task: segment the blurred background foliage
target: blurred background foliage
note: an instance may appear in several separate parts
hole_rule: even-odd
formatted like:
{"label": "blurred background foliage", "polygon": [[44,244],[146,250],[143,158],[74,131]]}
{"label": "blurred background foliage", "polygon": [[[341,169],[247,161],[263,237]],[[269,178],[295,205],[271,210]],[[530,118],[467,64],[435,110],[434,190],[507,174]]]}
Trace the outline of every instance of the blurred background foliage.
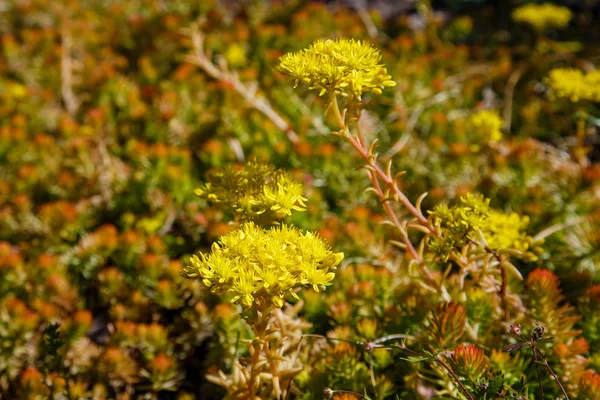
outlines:
{"label": "blurred background foliage", "polygon": [[[183,280],[178,273],[194,251],[207,249],[214,240],[231,229],[227,215],[193,194],[209,172],[257,156],[291,173],[306,186],[307,211],[290,217],[296,226],[316,231],[346,257],[344,267],[325,294],[306,293],[299,315],[312,324],[311,332],[356,341],[421,330],[422,325],[449,310],[437,308],[442,300],[414,285],[400,266],[399,254],[385,242],[382,211],[376,199],[364,191],[370,185],[351,149],[328,138],[332,121],[322,112],[324,100],[313,93],[294,91],[275,69],[280,55],[306,47],[318,38],[351,37],[375,42],[397,86],[375,101],[367,101],[365,132],[379,139],[382,159],[393,159],[397,168],[405,171],[402,190],[413,200],[426,190],[425,210],[474,190],[492,198],[492,207],[530,216],[530,235],[552,228],[539,261],[516,264],[524,277],[522,301],[535,311],[520,323],[539,321],[561,337],[548,357],[575,397],[584,385],[600,388],[600,378],[589,371],[600,369],[600,149],[598,104],[553,98],[544,80],[551,68],[568,67],[590,70],[599,64],[599,5],[591,1],[572,2],[573,19],[567,28],[542,34],[511,20],[510,12],[521,3],[480,1],[398,2],[397,10],[386,9],[386,2],[321,3],[305,1],[13,0],[0,1],[0,398],[13,399],[166,399],[221,398],[222,392],[203,378],[213,368],[227,369],[243,349],[236,341],[248,334],[233,305],[222,303],[195,281]],[[320,346],[309,341],[311,365],[297,379],[303,398],[321,398],[324,387],[367,393],[374,398],[428,398],[449,385],[448,376],[441,370],[401,360],[389,351],[367,354],[349,341]],[[505,379],[516,385],[522,376],[537,385],[531,359],[503,354],[491,332],[508,332],[489,310],[485,293],[450,294],[469,323],[478,325],[475,337],[494,367],[503,370]],[[240,97],[231,82],[214,79],[194,62],[193,29],[202,31],[207,57],[218,66],[225,66],[270,103],[297,134],[292,140],[273,121]],[[480,109],[497,109],[503,120],[503,138],[497,142],[469,126],[468,116]],[[464,320],[461,328],[450,335],[449,344],[462,343]],[[560,392],[548,377],[548,397]],[[548,310],[543,296],[550,296],[558,308]],[[441,275],[446,266],[434,266]]]}

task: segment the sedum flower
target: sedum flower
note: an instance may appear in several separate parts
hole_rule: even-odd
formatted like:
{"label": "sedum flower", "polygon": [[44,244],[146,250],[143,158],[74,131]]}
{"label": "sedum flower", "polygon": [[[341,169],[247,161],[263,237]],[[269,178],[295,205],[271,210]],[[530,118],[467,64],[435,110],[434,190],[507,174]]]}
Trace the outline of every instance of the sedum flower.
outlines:
{"label": "sedum flower", "polygon": [[230,167],[222,171],[214,172],[208,175],[208,182],[195,191],[196,195],[213,203],[223,205],[233,210],[246,220],[254,220],[261,216],[265,216],[272,220],[280,220],[291,214],[292,210],[304,211],[306,198],[302,196],[303,192],[303,185],[297,182],[289,175],[260,160],[252,159],[242,168],[238,170]]}
{"label": "sedum flower", "polygon": [[491,209],[489,205],[490,199],[486,199],[482,195],[469,193],[459,199],[459,204],[451,207],[445,204],[438,205],[430,213],[440,231],[441,236],[430,238],[429,246],[432,251],[446,260],[450,251],[465,246],[470,241],[480,241],[480,233],[484,237],[488,247],[493,250],[507,249],[516,250],[523,259],[534,261],[541,251],[539,243],[534,243],[533,238],[525,233],[529,220],[528,216],[522,217],[515,213],[505,213]]}
{"label": "sedum flower", "polygon": [[502,134],[501,130],[503,125],[503,122],[496,110],[481,110],[469,116],[468,124],[473,132],[480,136],[488,139],[488,141],[497,142],[502,139]]}
{"label": "sedum flower", "polygon": [[600,102],[600,71],[596,70],[589,72],[585,74],[580,70],[569,68],[559,68],[551,70],[545,81],[550,87],[554,95],[560,98],[566,98],[573,102],[577,102],[581,100],[596,102]]}
{"label": "sedum flower", "polygon": [[529,217],[525,216],[521,216],[516,213],[505,213],[494,210],[490,214],[486,222],[486,227],[482,230],[489,247],[494,250],[505,249],[512,249],[520,251],[523,255],[523,258],[533,261],[537,260],[539,254],[541,249],[538,243],[534,243],[532,237],[527,235],[525,231],[529,224]]}
{"label": "sedum flower", "polygon": [[548,3],[544,3],[542,4],[527,4],[517,8],[513,11],[512,16],[513,20],[531,25],[537,32],[542,32],[552,28],[563,28],[568,25],[572,17],[572,12],[566,7],[556,5]]}
{"label": "sedum flower", "polygon": [[333,253],[319,237],[309,232],[304,233],[293,227],[284,224],[267,230],[257,226],[252,222],[246,222],[239,229],[220,238],[218,243],[213,244],[211,252],[207,254],[194,255],[187,266],[181,272],[182,276],[191,279],[199,279],[215,293],[228,293],[232,295],[232,303],[240,303],[245,308],[251,308],[257,296],[270,299],[273,305],[280,308],[283,304],[283,297],[289,293],[295,296],[294,288],[308,285],[318,292],[332,283],[337,266],[343,258],[343,253]]}
{"label": "sedum flower", "polygon": [[430,249],[444,259],[447,259],[451,250],[466,245],[469,240],[477,240],[476,233],[485,227],[486,220],[490,213],[490,209],[489,205],[490,199],[485,198],[479,194],[468,193],[468,194],[460,198],[460,204],[450,207],[445,204],[438,205],[430,213],[441,232],[441,237],[431,237],[429,244]]}
{"label": "sedum flower", "polygon": [[381,95],[383,88],[396,86],[385,68],[381,63],[381,53],[369,43],[363,41],[351,39],[337,39],[335,40],[317,40],[309,48],[282,56],[277,70],[295,80],[295,87],[300,83],[309,85],[310,89],[318,89],[321,95],[328,93],[338,94],[360,100],[363,93],[370,92]]}

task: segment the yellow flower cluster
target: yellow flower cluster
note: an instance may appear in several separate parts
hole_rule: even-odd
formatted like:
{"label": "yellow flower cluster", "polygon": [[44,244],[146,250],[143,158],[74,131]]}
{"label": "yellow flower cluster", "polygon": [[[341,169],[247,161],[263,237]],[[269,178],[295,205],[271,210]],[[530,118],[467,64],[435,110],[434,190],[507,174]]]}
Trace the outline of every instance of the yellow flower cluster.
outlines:
{"label": "yellow flower cluster", "polygon": [[264,297],[271,300],[272,304],[280,308],[283,304],[283,297],[290,292],[295,297],[294,287],[310,286],[317,292],[330,285],[334,277],[337,266],[343,258],[343,253],[333,253],[319,237],[309,232],[303,233],[295,228],[284,224],[267,230],[249,222],[242,225],[239,229],[221,237],[218,242],[213,244],[211,252],[207,254],[194,255],[190,260],[190,264],[183,269],[181,275],[189,279],[199,278],[214,293],[228,293],[233,296],[232,303],[241,303],[244,308],[252,307],[257,297]]}
{"label": "yellow flower cluster", "polygon": [[479,136],[485,137],[490,141],[497,142],[502,139],[502,134],[501,130],[503,125],[503,122],[496,110],[481,110],[469,116],[468,123],[471,130]]}
{"label": "yellow flower cluster", "polygon": [[490,209],[489,205],[490,199],[485,198],[479,194],[468,193],[468,194],[460,198],[460,204],[450,207],[446,204],[442,204],[435,207],[430,213],[435,220],[435,225],[440,228],[441,236],[437,237],[432,237],[429,242],[429,249],[446,260],[451,250],[462,247],[467,244],[469,240],[477,240],[475,233],[485,228],[486,220],[490,213]]}
{"label": "yellow flower cluster", "polygon": [[242,219],[252,220],[266,213],[266,217],[275,220],[282,219],[291,214],[291,210],[304,211],[306,198],[303,197],[303,185],[297,182],[288,174],[273,167],[265,162],[253,159],[248,162],[245,167],[238,170],[229,167],[221,171],[208,174],[208,182],[195,191],[196,195],[213,203],[220,204],[229,208],[240,214]]}
{"label": "yellow flower cluster", "polygon": [[319,40],[313,43],[309,48],[282,56],[277,70],[294,79],[296,87],[299,83],[309,85],[311,89],[320,89],[319,96],[328,93],[334,93],[360,100],[362,94],[366,92],[381,94],[383,88],[396,86],[384,66],[380,64],[381,58],[380,51],[367,42],[351,39],[338,39],[334,40]]}
{"label": "yellow flower cluster", "polygon": [[449,252],[454,249],[459,248],[467,244],[469,240],[479,241],[478,233],[483,234],[489,248],[493,250],[508,249],[519,251],[522,258],[529,260],[535,260],[541,251],[539,243],[534,243],[533,238],[525,233],[530,219],[526,216],[522,217],[515,213],[506,213],[491,209],[489,205],[490,200],[485,198],[479,194],[475,195],[470,193],[460,198],[460,204],[450,207],[444,204],[437,206],[431,213],[441,231],[441,237],[434,237],[430,239],[429,247],[432,251],[446,259]]}
{"label": "yellow flower cluster", "polygon": [[556,5],[548,3],[544,3],[542,4],[527,4],[517,8],[513,11],[512,16],[513,19],[518,22],[522,22],[530,25],[539,32],[542,32],[551,28],[563,28],[568,25],[572,17],[572,12],[566,7]]}
{"label": "yellow flower cluster", "polygon": [[521,258],[531,261],[537,260],[542,251],[541,242],[534,242],[534,239],[525,232],[529,224],[529,217],[525,216],[521,216],[516,213],[504,213],[499,211],[493,210],[490,214],[483,232],[489,247],[494,250],[505,249],[513,249],[521,252]]}
{"label": "yellow flower cluster", "polygon": [[595,70],[585,74],[580,70],[569,68],[558,68],[550,71],[546,81],[552,90],[553,94],[560,98],[567,98],[573,102],[577,102],[581,100],[596,102],[600,102],[600,70]]}

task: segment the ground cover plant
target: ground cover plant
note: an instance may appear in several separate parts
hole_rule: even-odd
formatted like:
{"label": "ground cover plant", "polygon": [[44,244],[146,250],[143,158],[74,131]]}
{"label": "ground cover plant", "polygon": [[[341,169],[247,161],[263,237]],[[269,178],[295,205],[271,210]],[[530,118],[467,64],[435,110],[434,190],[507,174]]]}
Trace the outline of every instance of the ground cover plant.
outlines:
{"label": "ground cover plant", "polygon": [[481,1],[416,2],[395,13],[361,6],[303,1],[69,1],[32,0],[3,2],[0,25],[0,399],[600,399],[600,75],[598,6],[587,1],[567,8],[557,3],[517,2],[501,7]]}

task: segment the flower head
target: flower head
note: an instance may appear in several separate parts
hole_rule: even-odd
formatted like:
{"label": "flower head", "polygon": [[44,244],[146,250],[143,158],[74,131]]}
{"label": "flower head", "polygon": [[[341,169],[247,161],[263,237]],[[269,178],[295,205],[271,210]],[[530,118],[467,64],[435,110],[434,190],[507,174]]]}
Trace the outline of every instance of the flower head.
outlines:
{"label": "flower head", "polygon": [[297,182],[289,175],[260,160],[252,159],[242,168],[238,170],[230,167],[222,171],[215,172],[208,174],[208,182],[203,185],[195,191],[196,195],[213,203],[223,205],[235,211],[245,220],[254,220],[261,216],[266,216],[272,220],[280,220],[291,214],[292,210],[299,211],[304,211],[306,198],[302,196],[303,192],[303,185]]}
{"label": "flower head", "polygon": [[337,39],[335,40],[319,40],[315,42],[308,48],[297,52],[285,54],[280,60],[277,70],[294,79],[296,87],[299,83],[308,84],[311,89],[318,89],[322,95],[328,92],[342,95],[360,100],[363,93],[370,92],[381,94],[383,88],[396,86],[384,66],[380,64],[381,56],[380,52],[367,42],[351,39]]}
{"label": "flower head", "polygon": [[440,229],[441,233],[441,237],[431,237],[429,245],[431,250],[439,255],[446,257],[452,249],[463,246],[467,243],[469,239],[476,240],[475,233],[483,229],[490,212],[489,204],[490,200],[485,198],[479,194],[468,193],[468,194],[460,198],[460,204],[450,207],[446,204],[442,204],[435,207],[430,215],[436,219],[436,224]]}
{"label": "flower head", "polygon": [[289,293],[295,296],[294,288],[302,286],[312,287],[315,291],[319,291],[330,285],[335,276],[336,268],[343,258],[343,253],[333,253],[320,238],[309,232],[305,233],[284,224],[267,230],[249,222],[244,224],[239,229],[220,238],[219,242],[214,244],[210,253],[192,257],[189,265],[184,268],[181,273],[184,277],[192,279],[198,278],[215,293],[225,292],[232,295],[232,302],[241,304],[246,308],[252,307],[257,297],[266,297],[277,307],[282,307],[284,296]]}
{"label": "flower head", "polygon": [[440,345],[445,346],[455,343],[461,338],[464,332],[467,320],[467,313],[463,306],[455,303],[443,303],[438,306],[430,315],[428,319],[428,324],[429,336]]}
{"label": "flower head", "polygon": [[530,25],[537,31],[542,32],[551,28],[563,28],[568,25],[572,17],[572,12],[566,7],[556,5],[548,3],[541,4],[527,4],[517,8],[512,12],[512,17],[515,21],[525,23]]}
{"label": "flower head", "polygon": [[458,372],[471,379],[475,380],[480,377],[485,371],[488,364],[488,360],[483,350],[471,344],[466,344],[464,345],[460,345],[456,347],[453,353],[453,361],[457,368]]}
{"label": "flower head", "polygon": [[600,399],[600,374],[592,370],[588,370],[583,373],[579,386],[580,388],[580,397],[586,399],[590,399],[595,400]]}
{"label": "flower head", "polygon": [[503,124],[502,120],[496,110],[481,110],[469,116],[468,123],[472,131],[477,134],[477,136],[487,139],[488,141],[497,142],[502,139],[502,133],[501,131]]}
{"label": "flower head", "polygon": [[596,70],[585,74],[580,70],[569,68],[559,68],[551,70],[545,81],[549,86],[556,97],[562,98],[566,98],[573,102],[577,102],[581,100],[596,102],[600,102],[600,71]]}
{"label": "flower head", "polygon": [[506,213],[494,210],[490,214],[487,220],[486,226],[483,232],[489,247],[494,250],[505,249],[512,249],[520,251],[523,258],[532,261],[537,260],[538,256],[541,252],[540,242],[534,242],[534,239],[525,232],[529,224],[529,216],[521,216],[516,213]]}
{"label": "flower head", "polygon": [[441,235],[430,238],[429,245],[431,250],[442,257],[446,258],[451,250],[462,247],[471,241],[478,242],[481,234],[485,239],[489,248],[493,250],[506,249],[518,250],[521,258],[529,260],[535,260],[542,250],[538,243],[524,232],[530,222],[527,216],[522,217],[515,213],[505,213],[489,208],[490,199],[486,199],[482,195],[469,193],[460,198],[460,203],[451,207],[445,204],[438,205],[430,213],[440,230]]}

